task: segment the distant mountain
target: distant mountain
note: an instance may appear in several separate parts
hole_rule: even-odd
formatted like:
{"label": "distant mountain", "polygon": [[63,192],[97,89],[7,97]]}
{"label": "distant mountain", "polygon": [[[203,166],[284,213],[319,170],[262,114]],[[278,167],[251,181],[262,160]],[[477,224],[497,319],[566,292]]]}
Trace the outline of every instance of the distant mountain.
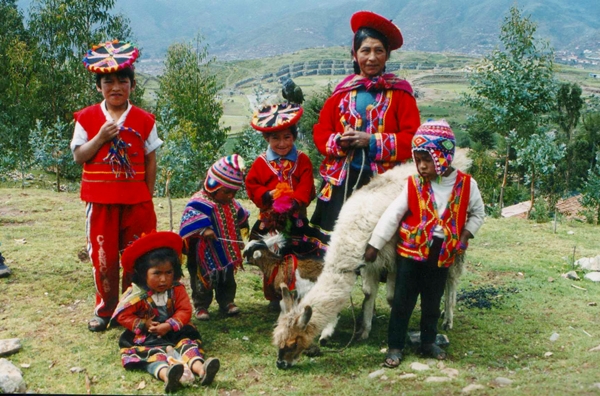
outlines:
{"label": "distant mountain", "polygon": [[[192,40],[199,32],[208,44],[210,53],[222,60],[260,58],[307,48],[349,45],[352,37],[348,19],[357,10],[368,9],[390,18],[400,27],[405,38],[404,49],[437,52],[484,53],[497,46],[500,27],[511,6],[516,4],[537,23],[539,36],[549,41],[556,50],[581,51],[585,49],[600,50],[600,0],[518,0],[438,0],[282,0],[274,1],[242,0],[117,0],[115,10],[129,16],[137,41],[144,50],[144,58],[162,58],[171,42]],[[19,4],[25,6],[32,0],[20,0]]]}

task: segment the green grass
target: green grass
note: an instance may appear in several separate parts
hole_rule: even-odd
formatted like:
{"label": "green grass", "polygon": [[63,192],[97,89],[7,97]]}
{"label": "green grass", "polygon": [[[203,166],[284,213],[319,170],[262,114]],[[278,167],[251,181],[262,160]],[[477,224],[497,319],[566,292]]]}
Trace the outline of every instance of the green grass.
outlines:
{"label": "green grass", "polygon": [[[443,384],[424,383],[426,376],[441,375],[436,367],[412,380],[399,380],[399,374],[411,372],[410,362],[426,362],[410,350],[399,370],[385,370],[386,379],[369,379],[368,374],[381,368],[389,310],[384,301],[384,285],[380,287],[377,313],[370,339],[339,352],[351,338],[353,315],[350,306],[344,309],[330,348],[319,358],[303,358],[296,367],[288,371],[276,370],[276,350],[271,344],[271,332],[277,316],[267,311],[258,270],[249,266],[237,273],[238,291],[236,300],[243,313],[237,318],[222,317],[213,306],[211,322],[196,323],[202,335],[207,355],[220,357],[222,366],[213,387],[184,389],[183,394],[285,394],[294,395],[317,394],[329,395],[380,394],[459,394],[461,389],[473,382],[485,386],[484,394],[592,394],[600,362],[600,352],[587,352],[600,343],[600,307],[587,305],[592,302],[600,303],[600,286],[587,281],[575,282],[560,277],[571,268],[569,264],[575,247],[575,258],[600,255],[599,227],[578,223],[560,223],[554,235],[551,225],[515,219],[488,219],[469,249],[467,271],[458,288],[470,291],[485,287],[510,288],[491,309],[468,308],[463,302],[457,305],[454,329],[446,332],[450,340],[449,358],[444,364],[459,371],[458,377]],[[30,393],[86,393],[86,376],[91,380],[91,394],[162,394],[162,384],[144,372],[121,369],[117,344],[121,328],[98,334],[88,332],[86,322],[93,310],[94,294],[90,262],[80,262],[77,253],[84,248],[84,207],[76,193],[57,193],[42,189],[24,189],[0,188],[0,232],[1,250],[13,272],[11,277],[0,280],[0,339],[20,337],[24,349],[8,358],[21,369]],[[155,202],[160,229],[169,229],[168,202],[159,197]],[[353,290],[354,311],[357,316],[362,298],[358,283]],[[173,200],[175,225],[178,221],[186,199]],[[499,376],[511,378],[513,384],[505,388],[496,387],[492,381]],[[418,308],[411,322],[411,328],[418,328]],[[548,341],[553,331],[561,334],[557,342]],[[83,368],[83,372],[71,373],[73,367]],[[135,390],[143,380],[146,388]]]}

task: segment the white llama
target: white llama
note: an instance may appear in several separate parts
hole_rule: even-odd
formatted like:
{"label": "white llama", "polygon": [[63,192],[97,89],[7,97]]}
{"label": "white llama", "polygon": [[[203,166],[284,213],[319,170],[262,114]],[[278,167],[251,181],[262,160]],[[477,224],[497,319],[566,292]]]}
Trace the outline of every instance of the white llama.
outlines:
{"label": "white llama", "polygon": [[[363,321],[360,336],[363,340],[369,336],[380,277],[387,272],[387,303],[392,301],[395,283],[396,270],[395,259],[395,239],[388,242],[380,251],[376,260],[372,263],[364,263],[364,253],[367,243],[376,224],[387,207],[400,193],[408,177],[416,172],[414,163],[406,163],[374,177],[369,183],[353,193],[343,206],[331,236],[330,244],[324,259],[324,268],[313,288],[308,292],[300,302],[293,301],[286,287],[282,284],[283,307],[273,334],[273,344],[279,348],[277,367],[285,369],[295,364],[301,353],[311,346],[317,335],[321,334],[320,340],[327,339],[333,332],[338,316],[342,309],[348,306],[351,292],[357,277],[356,270],[360,268],[365,299],[363,303]],[[449,272],[445,293],[445,302],[443,328],[451,330],[453,323],[453,310],[456,300],[456,286],[463,270],[464,256],[459,256]],[[466,170],[470,164],[465,152],[458,150],[452,165],[457,169]]]}

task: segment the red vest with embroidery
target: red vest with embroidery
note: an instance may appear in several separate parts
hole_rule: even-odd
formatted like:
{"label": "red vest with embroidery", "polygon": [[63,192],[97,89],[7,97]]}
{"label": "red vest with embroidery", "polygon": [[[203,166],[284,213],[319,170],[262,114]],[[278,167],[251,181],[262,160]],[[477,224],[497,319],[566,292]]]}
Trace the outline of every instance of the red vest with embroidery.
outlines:
{"label": "red vest with embroidery", "polygon": [[[148,201],[152,198],[145,181],[145,158],[144,145],[154,125],[154,116],[147,112],[132,105],[119,136],[127,144],[126,155],[133,171],[128,174],[121,172],[112,165],[108,159],[111,142],[105,143],[92,158],[83,165],[81,188],[81,199],[87,202],[106,204],[133,204]],[[82,109],[74,114],[74,118],[87,131],[89,141],[97,135],[102,125],[106,122],[106,118],[99,104]]]}
{"label": "red vest with embroidery", "polygon": [[446,206],[443,216],[440,218],[435,206],[433,190],[429,181],[425,181],[419,176],[410,176],[408,183],[408,211],[399,228],[399,240],[396,251],[402,256],[418,261],[426,261],[429,255],[429,251],[433,240],[435,226],[440,224],[445,235],[438,261],[438,267],[450,267],[454,262],[460,236],[466,222],[467,213],[470,197],[471,176],[457,170],[457,178]]}

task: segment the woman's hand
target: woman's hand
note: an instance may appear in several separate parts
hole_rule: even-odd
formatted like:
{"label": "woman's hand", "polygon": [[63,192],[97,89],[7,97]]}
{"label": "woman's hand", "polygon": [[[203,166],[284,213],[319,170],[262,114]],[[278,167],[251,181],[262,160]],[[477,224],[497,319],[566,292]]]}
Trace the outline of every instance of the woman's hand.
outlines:
{"label": "woman's hand", "polygon": [[[371,135],[365,132],[356,131],[351,126],[346,126],[344,133],[340,139],[340,145],[343,149],[352,148],[368,147],[370,142]],[[345,143],[346,147],[343,147]]]}

